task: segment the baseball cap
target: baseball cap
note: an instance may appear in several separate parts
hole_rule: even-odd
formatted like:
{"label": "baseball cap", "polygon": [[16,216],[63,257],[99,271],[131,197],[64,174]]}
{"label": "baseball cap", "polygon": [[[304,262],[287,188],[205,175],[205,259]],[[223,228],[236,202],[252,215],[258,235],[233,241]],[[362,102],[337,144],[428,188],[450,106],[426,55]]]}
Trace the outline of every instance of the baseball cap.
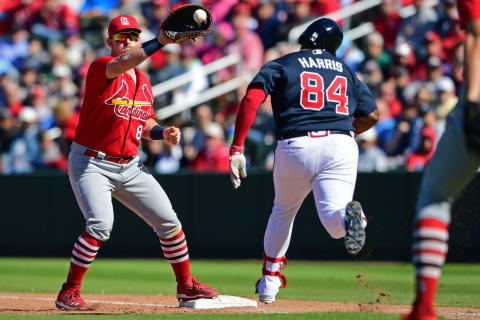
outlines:
{"label": "baseball cap", "polygon": [[219,139],[223,139],[224,137],[224,133],[222,128],[219,124],[215,123],[210,123],[204,130],[205,136],[208,137],[214,137]]}
{"label": "baseball cap", "polygon": [[134,17],[126,15],[121,15],[111,20],[111,21],[108,27],[108,33],[109,37],[113,36],[115,34],[125,30],[134,30],[140,33],[143,31],[139,28],[137,21]]}
{"label": "baseball cap", "polygon": [[439,58],[435,56],[431,56],[428,60],[428,66],[432,68],[436,68],[441,67],[442,63],[440,59]]}
{"label": "baseball cap", "polygon": [[450,78],[446,76],[444,76],[442,77],[436,81],[436,89],[439,91],[453,91],[455,90],[455,86],[453,80]]}
{"label": "baseball cap", "polygon": [[37,119],[37,114],[34,108],[30,107],[26,106],[28,107],[23,107],[18,116],[18,119],[23,122],[32,123]]}

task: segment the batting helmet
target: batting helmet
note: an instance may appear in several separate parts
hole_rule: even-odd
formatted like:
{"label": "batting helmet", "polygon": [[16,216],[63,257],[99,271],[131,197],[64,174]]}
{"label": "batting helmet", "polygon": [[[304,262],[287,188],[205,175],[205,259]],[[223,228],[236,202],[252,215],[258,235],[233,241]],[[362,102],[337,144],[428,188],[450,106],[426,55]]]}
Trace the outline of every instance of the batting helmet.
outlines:
{"label": "batting helmet", "polygon": [[342,42],[343,38],[343,33],[341,28],[334,20],[327,18],[320,18],[309,25],[305,31],[299,36],[298,42],[303,48],[308,49],[324,49],[334,55],[336,51]]}

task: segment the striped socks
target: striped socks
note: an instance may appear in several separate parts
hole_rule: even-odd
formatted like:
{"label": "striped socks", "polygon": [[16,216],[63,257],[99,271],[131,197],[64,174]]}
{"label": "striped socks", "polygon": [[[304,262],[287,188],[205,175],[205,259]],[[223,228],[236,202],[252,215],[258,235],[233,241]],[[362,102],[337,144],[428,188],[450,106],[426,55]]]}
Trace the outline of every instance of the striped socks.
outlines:
{"label": "striped socks", "polygon": [[433,307],[435,299],[435,295],[438,283],[441,273],[441,269],[444,264],[447,255],[449,234],[448,229],[448,224],[438,219],[427,217],[418,220],[414,228],[412,252],[416,273],[416,299],[414,307],[414,312],[426,313],[433,312]]}
{"label": "striped socks", "polygon": [[189,259],[188,248],[185,236],[182,229],[177,235],[172,238],[160,238],[161,246],[165,257],[170,263],[172,267],[176,277],[177,283],[184,285],[190,285],[192,281],[190,270],[190,263]]}
{"label": "striped socks", "polygon": [[99,249],[103,242],[98,240],[94,238],[86,232],[83,232],[78,238],[73,247],[70,268],[67,279],[67,287],[81,286],[82,281],[84,276],[90,265],[94,260]]}

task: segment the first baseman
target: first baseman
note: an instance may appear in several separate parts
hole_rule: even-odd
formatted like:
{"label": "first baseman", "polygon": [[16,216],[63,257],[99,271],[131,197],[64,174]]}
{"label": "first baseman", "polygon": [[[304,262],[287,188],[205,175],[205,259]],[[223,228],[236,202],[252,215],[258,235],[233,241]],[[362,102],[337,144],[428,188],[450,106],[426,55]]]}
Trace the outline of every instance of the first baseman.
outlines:
{"label": "first baseman", "polygon": [[111,50],[111,55],[98,58],[91,65],[87,73],[85,96],[81,109],[79,123],[68,160],[68,171],[70,182],[80,208],[86,220],[85,230],[79,236],[73,248],[68,276],[55,302],[57,308],[71,310],[89,308],[79,293],[84,275],[104,242],[109,239],[114,219],[112,196],[133,211],[149,225],[158,236],[164,255],[171,264],[177,280],[177,299],[182,300],[217,297],[217,291],[191,277],[187,242],[181,225],[164,190],[143,165],[137,154],[141,139],[163,139],[172,144],[178,144],[180,140],[180,131],[177,127],[162,128],[154,119],[153,98],[151,84],[145,75],[135,67],[164,45],[173,42],[161,31],[159,36],[140,45],[139,38],[141,31],[134,17],[122,15],[110,20],[107,43]]}
{"label": "first baseman", "polygon": [[447,257],[449,233],[448,229],[451,219],[451,203],[474,177],[480,165],[480,0],[459,0],[457,2],[461,25],[466,28],[464,77],[465,81],[464,93],[457,105],[447,119],[446,129],[439,142],[434,155],[425,169],[420,188],[414,225],[412,251],[415,268],[416,284],[416,296],[411,313],[406,315],[401,319],[408,320],[437,320],[434,308],[435,296],[442,267]]}
{"label": "first baseman", "polygon": [[353,132],[361,133],[375,124],[378,118],[378,113],[374,98],[368,89],[345,64],[334,55],[344,37],[339,25],[331,19],[323,18],[312,23],[299,38],[301,50],[284,56],[265,64],[250,84],[240,106],[235,125],[234,139],[230,150],[231,158],[231,176],[234,187],[239,187],[242,177],[246,177],[245,162],[243,146],[246,135],[254,120],[257,109],[267,96],[271,96],[272,106],[278,142],[275,152],[275,162],[273,172],[275,199],[264,237],[264,260],[261,279],[255,284],[261,302],[272,303],[281,285],[286,286],[286,280],[281,271],[286,262],[285,255],[289,245],[294,219],[305,197],[313,190],[318,215],[327,232],[335,239],[343,238],[348,252],[355,256],[364,246],[366,221],[360,203],[352,200],[357,175],[358,149]]}

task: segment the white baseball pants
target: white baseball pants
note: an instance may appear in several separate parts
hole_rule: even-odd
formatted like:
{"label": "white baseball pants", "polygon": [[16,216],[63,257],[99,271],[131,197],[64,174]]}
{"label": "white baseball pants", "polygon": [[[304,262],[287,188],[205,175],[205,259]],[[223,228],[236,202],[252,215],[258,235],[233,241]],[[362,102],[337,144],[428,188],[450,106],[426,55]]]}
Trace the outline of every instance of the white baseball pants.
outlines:
{"label": "white baseball pants", "polygon": [[317,212],[323,226],[334,239],[345,237],[345,230],[344,221],[346,204],[352,200],[357,175],[358,151],[358,146],[352,137],[342,134],[331,134],[324,137],[313,138],[308,136],[279,140],[275,153],[275,161],[273,174],[275,194],[273,209],[267,225],[264,240],[264,249],[266,256],[274,258],[284,256],[289,246],[294,219],[305,197],[313,190]]}

